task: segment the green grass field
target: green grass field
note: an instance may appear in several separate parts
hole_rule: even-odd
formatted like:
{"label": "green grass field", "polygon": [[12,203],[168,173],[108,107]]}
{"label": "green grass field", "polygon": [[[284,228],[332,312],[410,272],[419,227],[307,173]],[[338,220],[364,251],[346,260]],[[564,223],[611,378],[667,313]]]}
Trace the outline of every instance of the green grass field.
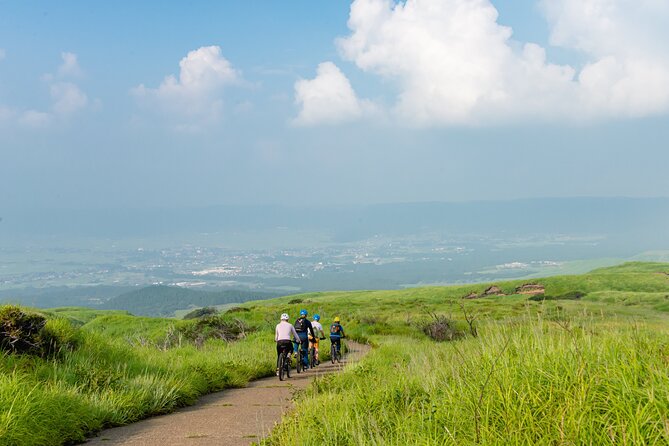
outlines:
{"label": "green grass field", "polygon": [[[514,293],[527,279],[496,284],[508,295],[463,299],[470,292],[482,293],[490,284],[383,291],[315,293],[247,303],[227,310],[221,320],[244,329],[238,340],[200,339],[198,321],[135,317],[122,312],[105,312],[71,308],[45,311],[50,323],[71,342],[53,358],[3,353],[0,357],[0,445],[61,444],[79,440],[103,427],[123,424],[192,403],[201,394],[224,388],[244,385],[248,380],[274,373],[273,327],[282,311],[296,317],[301,307],[322,315],[324,322],[340,315],[349,337],[371,343],[375,348],[365,359],[341,373],[318,379],[307,392],[302,404],[262,443],[266,445],[301,444],[380,445],[487,444],[669,444],[669,263],[631,263],[600,269],[584,275],[551,277],[530,280],[545,287],[544,300]],[[426,335],[426,324],[447,319],[458,336],[454,341],[438,342]]]}

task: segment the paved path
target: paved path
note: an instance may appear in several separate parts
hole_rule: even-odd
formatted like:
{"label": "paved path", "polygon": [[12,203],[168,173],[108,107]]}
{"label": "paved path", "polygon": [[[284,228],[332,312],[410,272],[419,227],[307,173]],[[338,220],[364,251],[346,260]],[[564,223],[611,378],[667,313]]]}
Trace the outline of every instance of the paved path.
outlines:
{"label": "paved path", "polygon": [[239,389],[230,389],[204,396],[194,405],[179,410],[171,414],[151,418],[128,425],[103,431],[96,437],[89,440],[86,445],[176,446],[213,445],[248,445],[267,436],[285,412],[291,408],[293,395],[298,390],[307,387],[312,381],[314,377],[338,371],[349,362],[356,361],[370,350],[368,346],[348,341],[347,345],[349,349],[344,361],[340,364],[323,363],[314,370],[309,370],[298,375],[293,368],[290,378],[282,382],[276,377],[266,378],[251,382],[247,387]]}

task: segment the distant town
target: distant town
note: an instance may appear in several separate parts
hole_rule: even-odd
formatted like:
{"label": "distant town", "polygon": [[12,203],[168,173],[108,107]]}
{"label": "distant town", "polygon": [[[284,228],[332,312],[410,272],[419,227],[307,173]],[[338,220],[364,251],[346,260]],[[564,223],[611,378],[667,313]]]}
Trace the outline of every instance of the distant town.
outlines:
{"label": "distant town", "polygon": [[206,288],[236,288],[266,290],[301,291],[344,288],[396,288],[429,284],[470,283],[500,278],[519,277],[540,272],[544,274],[559,273],[566,260],[550,256],[564,244],[597,246],[591,239],[570,239],[563,235],[506,239],[488,236],[444,237],[438,234],[423,234],[401,237],[374,236],[357,242],[318,244],[314,247],[253,249],[247,250],[187,243],[163,248],[157,248],[125,241],[99,240],[85,247],[40,246],[0,247],[0,290],[25,288],[74,287],[103,285],[128,287],[154,285]]}

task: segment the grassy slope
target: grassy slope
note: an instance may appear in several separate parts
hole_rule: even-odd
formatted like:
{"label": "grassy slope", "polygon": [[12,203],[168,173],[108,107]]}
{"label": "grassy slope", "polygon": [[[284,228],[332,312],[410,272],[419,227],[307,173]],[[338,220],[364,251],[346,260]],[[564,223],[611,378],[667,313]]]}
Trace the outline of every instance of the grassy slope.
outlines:
{"label": "grassy slope", "polygon": [[[280,446],[299,436],[305,444],[375,445],[480,444],[668,444],[669,440],[669,383],[667,369],[669,362],[669,334],[666,304],[669,298],[669,264],[626,264],[619,267],[604,268],[584,276],[556,277],[539,280],[550,295],[579,290],[590,293],[583,299],[537,302],[527,301],[525,296],[493,297],[464,302],[470,312],[479,315],[479,336],[448,343],[435,343],[422,337],[415,321],[425,317],[425,312],[442,312],[460,319],[459,298],[472,287],[412,290],[404,293],[393,292],[338,294],[336,300],[347,309],[346,321],[354,334],[367,337],[379,347],[364,361],[341,375],[325,379],[316,384],[297,410],[263,444]],[[311,305],[329,310],[330,299],[310,295]],[[519,281],[501,284],[502,288],[511,292]],[[312,417],[312,413],[327,413],[327,417]],[[480,292],[485,286],[473,288]]]}
{"label": "grassy slope", "polygon": [[[243,341],[230,344],[208,341],[200,350],[190,345],[163,349],[167,333],[188,321],[135,317],[119,312],[102,312],[69,308],[49,311],[50,316],[75,322],[79,346],[55,361],[0,355],[0,444],[63,444],[105,426],[122,424],[192,402],[198,395],[225,387],[243,385],[248,379],[273,373],[272,331],[278,315],[284,311],[295,317],[301,307],[321,314],[326,322],[339,314],[351,336],[379,346],[366,360],[346,373],[320,380],[309,393],[304,406],[277,429],[267,444],[288,444],[300,432],[305,444],[499,444],[530,444],[544,438],[557,444],[577,443],[581,435],[595,435],[597,442],[663,442],[669,439],[663,426],[669,417],[669,390],[665,371],[669,356],[669,334],[665,328],[669,309],[669,265],[643,263],[600,269],[583,276],[562,276],[532,280],[545,286],[547,295],[559,295],[574,290],[588,293],[582,300],[528,301],[526,296],[511,295],[463,301],[462,295],[485,290],[486,285],[383,291],[315,293],[243,304],[244,309],[226,313],[226,319],[242,319],[259,330]],[[449,343],[435,343],[424,336],[420,326],[434,313],[453,317],[463,327],[461,303],[478,318],[480,336]],[[509,294],[525,280],[498,284]],[[328,418],[307,416],[313,413],[329,413]]]}
{"label": "grassy slope", "polygon": [[[49,311],[57,317],[51,321],[89,321],[78,328],[69,328],[77,342],[76,349],[63,351],[57,359],[49,360],[32,357],[0,354],[0,445],[58,445],[80,440],[103,427],[126,424],[151,415],[168,412],[177,407],[193,403],[199,395],[229,387],[243,386],[251,379],[272,374],[274,369],[273,358],[266,354],[267,334],[263,332],[251,334],[240,342],[207,341],[200,349],[184,341],[181,347],[164,348],[164,340],[175,325],[175,320],[140,318],[118,312],[95,316],[87,309],[70,309]],[[187,321],[176,321],[181,325],[194,324]]]}

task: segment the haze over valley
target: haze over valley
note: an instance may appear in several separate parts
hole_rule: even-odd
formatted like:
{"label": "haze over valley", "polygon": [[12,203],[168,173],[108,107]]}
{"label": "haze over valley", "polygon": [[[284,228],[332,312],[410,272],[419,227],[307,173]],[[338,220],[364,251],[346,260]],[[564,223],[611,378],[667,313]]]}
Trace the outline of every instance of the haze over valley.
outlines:
{"label": "haze over valley", "polygon": [[40,306],[75,305],[103,305],[110,299],[128,291],[154,285],[163,285],[202,290],[242,290],[283,294],[326,290],[395,289],[415,286],[476,283],[514,278],[579,273],[628,260],[665,260],[669,258],[669,200],[665,199],[539,199],[502,202],[426,203],[328,207],[234,206],[163,210],[125,210],[18,212],[6,216],[0,226],[3,243],[0,247],[0,298]]}

